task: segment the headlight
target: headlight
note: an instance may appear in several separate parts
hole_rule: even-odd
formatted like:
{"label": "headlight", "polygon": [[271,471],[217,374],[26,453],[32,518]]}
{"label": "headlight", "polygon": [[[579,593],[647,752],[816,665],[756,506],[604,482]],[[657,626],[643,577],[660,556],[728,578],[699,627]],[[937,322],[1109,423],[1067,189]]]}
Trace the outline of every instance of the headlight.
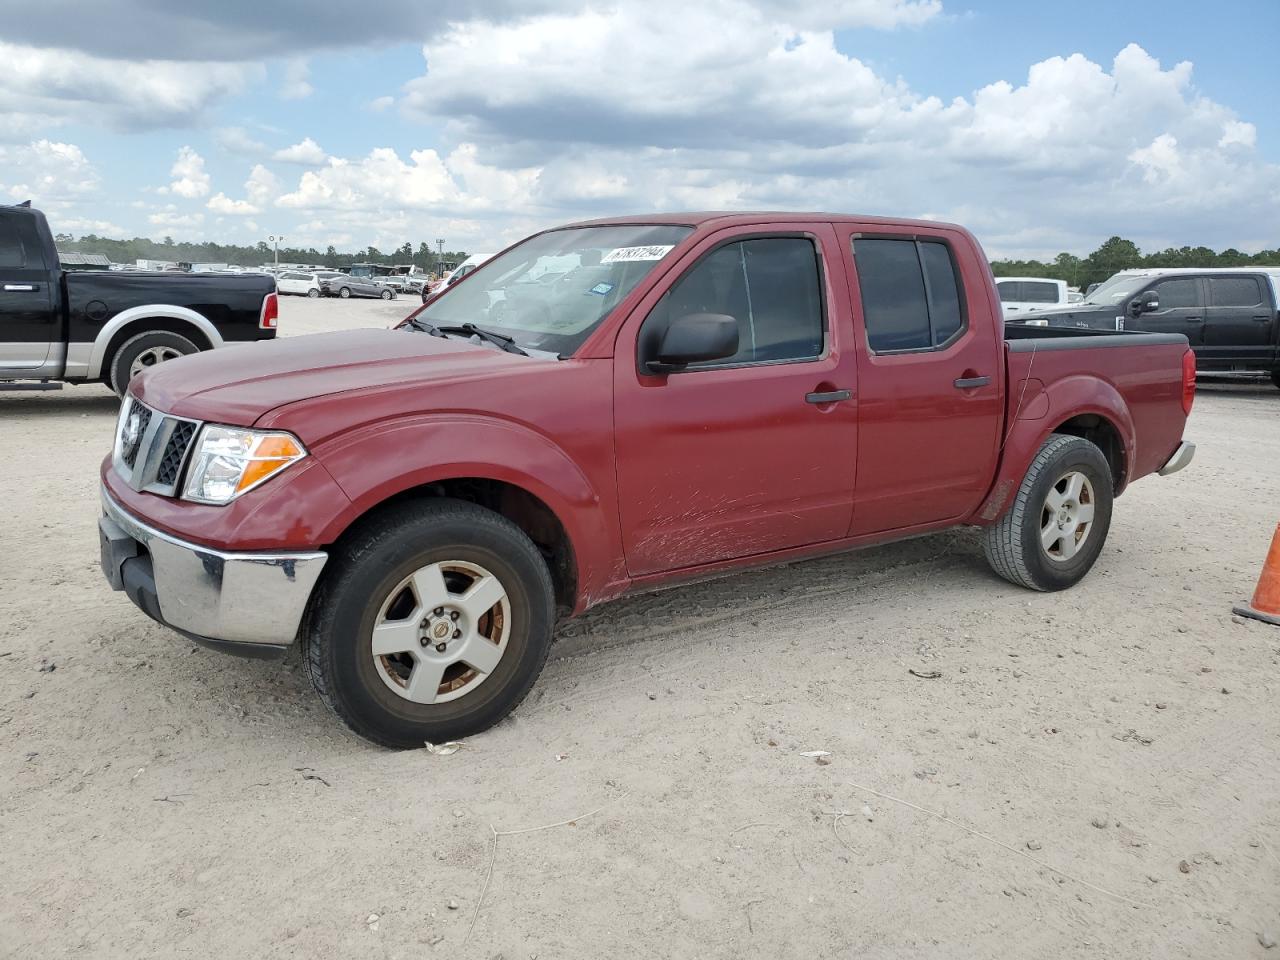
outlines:
{"label": "headlight", "polygon": [[301,442],[289,434],[281,432],[266,432],[230,427],[207,425],[201,431],[190,465],[183,495],[184,499],[209,504],[225,504],[265,481],[307,455]]}

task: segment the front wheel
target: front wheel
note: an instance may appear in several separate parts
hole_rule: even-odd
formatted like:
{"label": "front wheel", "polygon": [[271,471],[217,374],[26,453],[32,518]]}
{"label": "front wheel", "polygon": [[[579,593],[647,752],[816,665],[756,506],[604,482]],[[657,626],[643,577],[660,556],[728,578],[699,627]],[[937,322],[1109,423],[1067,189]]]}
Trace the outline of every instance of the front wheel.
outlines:
{"label": "front wheel", "polygon": [[1010,582],[1039,591],[1055,591],[1073,586],[1089,572],[1101,551],[1109,529],[1113,500],[1113,483],[1109,464],[1099,447],[1085,439],[1056,433],[1043,444],[1021,483],[1012,506],[997,523],[985,529],[984,554],[995,572]]}
{"label": "front wheel", "polygon": [[391,290],[384,289],[380,295],[383,300],[390,300],[393,294]]}
{"label": "front wheel", "polygon": [[307,292],[307,296],[310,298],[317,298],[321,295],[319,289],[315,288],[310,288]]}
{"label": "front wheel", "polygon": [[526,697],[546,661],[554,622],[553,588],[547,565],[534,543],[509,520],[489,510],[461,501],[441,499],[406,503],[388,509],[336,551],[308,614],[305,661],[314,686],[328,707],[358,735],[387,747],[411,748],[473,735],[500,721]]}
{"label": "front wheel", "polygon": [[351,292],[348,287],[342,287],[339,291],[339,297],[345,299],[350,298]]}

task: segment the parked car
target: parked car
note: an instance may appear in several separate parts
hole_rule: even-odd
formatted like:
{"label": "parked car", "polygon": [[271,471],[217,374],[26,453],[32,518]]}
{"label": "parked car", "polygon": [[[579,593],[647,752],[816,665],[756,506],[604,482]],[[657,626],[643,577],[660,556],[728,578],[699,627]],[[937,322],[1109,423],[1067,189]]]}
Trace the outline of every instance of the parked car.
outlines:
{"label": "parked car", "polygon": [[174,358],[239,342],[275,338],[278,308],[274,278],[261,274],[222,275],[179,272],[102,271],[63,271],[45,214],[25,206],[0,206],[0,388],[28,388],[41,385],[13,382],[104,382],[122,395],[129,381],[142,370]]}
{"label": "parked car", "polygon": [[1066,282],[1049,278],[1025,277],[999,277],[995,280],[1005,317],[1030,310],[1043,309],[1069,304],[1070,291]]}
{"label": "parked car", "polygon": [[[473,734],[500,720],[527,695],[546,659],[557,615],[575,615],[614,597],[752,566],[829,553],[967,524],[981,528],[987,560],[1002,578],[1036,591],[1071,588],[1090,571],[1107,537],[1114,498],[1136,479],[1185,467],[1195,448],[1181,439],[1195,389],[1193,356],[1182,334],[1136,334],[1004,325],[983,251],[964,228],[932,221],[772,213],[635,217],[546,230],[512,247],[393,330],[366,329],[289,340],[266,352],[196,358],[135,381],[102,470],[101,558],[106,579],[152,617],[200,643],[255,657],[278,657],[300,639],[307,671],[330,709],[356,732],[378,743],[407,748]],[[180,428],[186,438],[165,461],[176,468],[157,478],[157,444]],[[569,257],[579,265],[544,283],[544,264]]]}
{"label": "parked car", "polygon": [[277,289],[280,294],[300,295],[315,298],[321,296],[321,282],[317,274],[294,271],[281,273],[277,279]]}
{"label": "parked car", "polygon": [[464,278],[492,258],[493,254],[488,254],[474,254],[468,257],[454,269],[446,274],[433,285],[424,286],[421,290],[421,298],[425,304],[431,297]]}
{"label": "parked car", "polygon": [[1280,267],[1253,267],[1245,268],[1175,268],[1124,270],[1114,275],[1080,302],[1066,309],[1026,314],[1023,319],[1038,326],[1174,333],[1185,335],[1196,354],[1198,369],[1206,371],[1255,371],[1269,373],[1274,383],[1280,388]]}
{"label": "parked car", "polygon": [[345,298],[356,297],[378,297],[385,300],[395,299],[396,293],[391,287],[375,279],[346,275],[341,275],[321,280],[321,291],[323,295]]}

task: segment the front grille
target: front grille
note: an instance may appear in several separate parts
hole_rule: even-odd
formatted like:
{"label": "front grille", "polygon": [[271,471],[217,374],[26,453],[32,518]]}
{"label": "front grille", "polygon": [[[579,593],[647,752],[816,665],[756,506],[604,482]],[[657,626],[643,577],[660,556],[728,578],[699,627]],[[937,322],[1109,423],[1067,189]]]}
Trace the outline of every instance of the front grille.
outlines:
{"label": "front grille", "polygon": [[196,424],[190,421],[179,420],[174,427],[164,451],[156,476],[155,483],[166,486],[175,486],[190,443],[196,431]]}
{"label": "front grille", "polygon": [[[121,457],[132,471],[152,416],[152,411],[136,401],[132,401],[132,406],[126,424],[126,437],[130,439],[124,446]],[[136,429],[132,429],[134,416],[138,417]]]}
{"label": "front grille", "polygon": [[115,468],[132,489],[167,496],[177,496],[181,474],[200,426],[200,422],[167,415],[154,410],[135,399],[130,399],[131,406],[121,427]]}

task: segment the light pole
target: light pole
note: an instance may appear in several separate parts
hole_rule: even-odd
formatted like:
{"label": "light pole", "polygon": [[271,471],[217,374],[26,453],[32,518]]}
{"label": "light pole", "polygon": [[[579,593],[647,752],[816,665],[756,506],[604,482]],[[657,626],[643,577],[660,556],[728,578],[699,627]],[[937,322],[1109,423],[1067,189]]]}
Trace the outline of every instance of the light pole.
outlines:
{"label": "light pole", "polygon": [[438,261],[439,265],[439,271],[442,278],[444,274],[444,269],[443,248],[445,242],[443,238],[437,238],[436,241],[438,247],[439,253]]}
{"label": "light pole", "polygon": [[278,253],[279,243],[286,238],[283,236],[269,236],[269,240],[274,244],[274,264],[278,269]]}

